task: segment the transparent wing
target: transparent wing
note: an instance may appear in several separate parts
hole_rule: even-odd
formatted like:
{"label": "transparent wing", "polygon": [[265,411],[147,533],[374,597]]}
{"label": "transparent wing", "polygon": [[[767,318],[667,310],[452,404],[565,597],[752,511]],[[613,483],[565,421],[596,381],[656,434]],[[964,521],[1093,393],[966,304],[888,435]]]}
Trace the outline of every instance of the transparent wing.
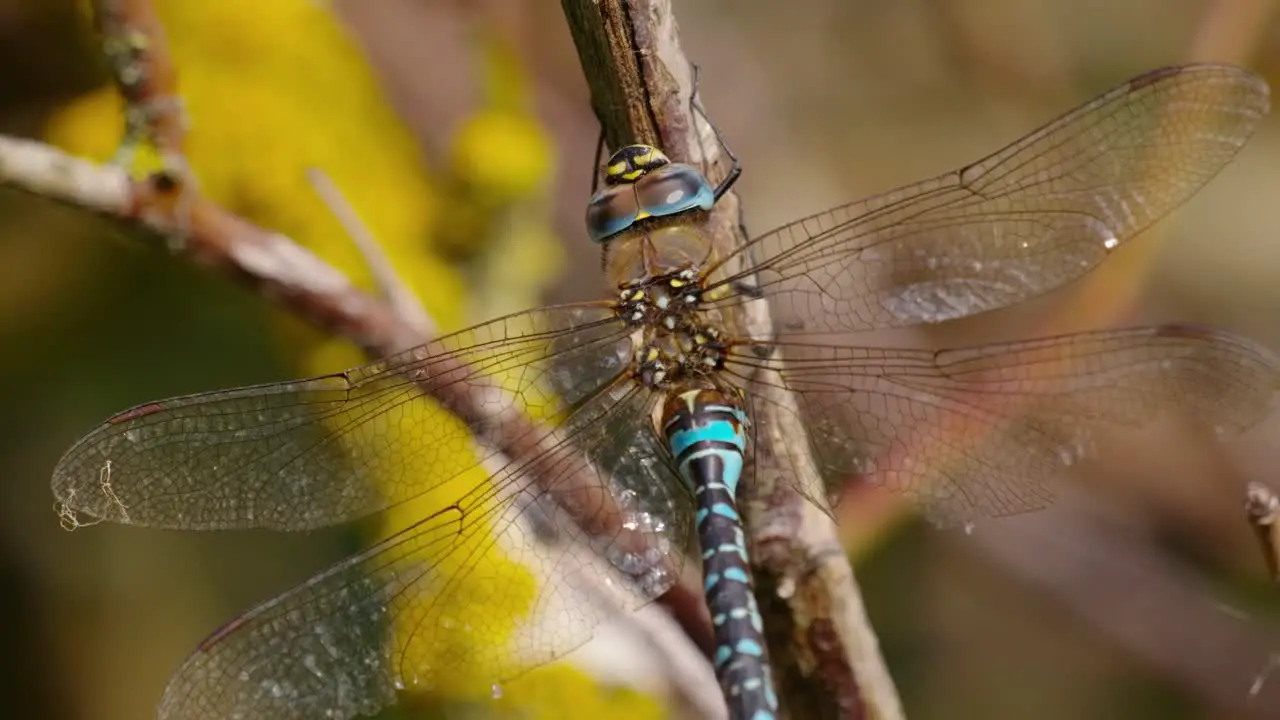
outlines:
{"label": "transparent wing", "polygon": [[[1136,77],[987,158],[963,169],[790,223],[748,243],[739,253],[749,253],[758,268],[757,280],[783,327],[811,332],[857,331],[944,321],[1011,305],[1059,286],[1086,273],[1117,247],[1185,201],[1225,166],[1252,135],[1269,108],[1269,88],[1263,80],[1243,70],[1219,64],[1165,68]],[[752,262],[725,262],[710,276],[718,284],[736,281]]]}
{"label": "transparent wing", "polygon": [[[335,375],[176,398],[140,406],[111,418],[71,447],[55,468],[52,487],[66,525],[83,524],[82,516],[138,525],[186,529],[260,528],[298,530],[340,523],[415,499],[478,467],[494,453],[475,444],[477,435],[492,448],[509,448],[534,439],[538,421],[557,422],[566,411],[626,370],[631,348],[625,329],[605,304],[546,308],[505,317],[442,338],[398,356]],[[423,394],[428,386],[436,397]]]}
{"label": "transparent wing", "polygon": [[[572,650],[590,638],[596,625],[618,611],[633,609],[671,587],[681,567],[679,549],[691,535],[689,501],[681,492],[648,428],[651,397],[641,390],[618,387],[589,400],[573,415],[549,449],[524,462],[513,462],[444,510],[241,616],[204,642],[171,680],[160,706],[160,718],[345,718],[374,712],[393,701],[397,689],[416,686],[450,692],[481,691]],[[598,486],[581,486],[577,477],[590,470],[594,476],[631,476],[643,490],[613,489],[622,509],[602,504]],[[564,514],[614,517],[610,531],[584,539],[595,552],[574,541],[576,523],[556,521]],[[540,484],[519,478],[534,473],[545,479]]]}
{"label": "transparent wing", "polygon": [[915,499],[932,519],[942,525],[1038,509],[1052,502],[1054,483],[1070,465],[1094,452],[1094,440],[1118,428],[1140,426],[1164,413],[1180,412],[1204,422],[1223,436],[1239,432],[1264,418],[1280,379],[1280,362],[1264,348],[1229,333],[1181,325],[1101,331],[943,351],[784,344],[785,364],[760,360],[744,350],[734,357],[735,373],[764,364],[777,372],[776,381],[796,396],[800,416],[782,414],[783,421],[803,422],[825,481],[834,489],[859,477],[890,487]]}

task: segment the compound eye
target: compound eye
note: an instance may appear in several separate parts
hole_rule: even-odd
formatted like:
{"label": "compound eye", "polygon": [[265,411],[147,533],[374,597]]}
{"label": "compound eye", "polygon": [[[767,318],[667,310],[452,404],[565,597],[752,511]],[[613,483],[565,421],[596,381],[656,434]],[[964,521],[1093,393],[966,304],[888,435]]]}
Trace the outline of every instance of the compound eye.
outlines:
{"label": "compound eye", "polygon": [[702,174],[691,166],[682,164],[669,164],[649,173],[639,180],[635,185],[641,212],[657,217],[668,216],[696,209],[710,210],[714,203],[714,191]]}
{"label": "compound eye", "polygon": [[639,207],[633,187],[629,185],[605,186],[592,197],[587,207],[586,220],[588,235],[593,242],[599,243],[631,227],[636,221],[639,214]]}

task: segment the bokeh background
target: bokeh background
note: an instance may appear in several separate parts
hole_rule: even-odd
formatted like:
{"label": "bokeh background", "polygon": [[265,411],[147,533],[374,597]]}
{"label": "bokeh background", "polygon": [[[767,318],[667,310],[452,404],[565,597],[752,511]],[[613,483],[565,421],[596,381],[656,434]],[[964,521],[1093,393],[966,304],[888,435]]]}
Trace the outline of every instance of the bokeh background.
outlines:
{"label": "bokeh background", "polygon": [[[492,0],[486,2],[261,0],[206,3],[158,0],[170,29],[193,119],[191,154],[204,187],[235,209],[283,230],[361,278],[353,250],[301,178],[306,166],[320,166],[348,193],[446,329],[544,301],[599,296],[598,259],[580,224],[598,131],[559,3]],[[235,613],[298,582],[355,547],[352,533],[197,535],[102,526],[73,534],[59,529],[47,483],[62,450],[109,413],[159,397],[338,369],[359,357],[274,314],[263,300],[167,257],[116,226],[8,189],[0,192],[0,706],[25,718],[148,718],[169,674],[203,636]],[[1280,647],[1280,591],[1269,582],[1240,508],[1245,480],[1280,481],[1280,418],[1222,448],[1198,442],[1176,421],[1110,449],[1052,511],[978,525],[972,534],[935,532],[880,493],[857,494],[841,506],[842,529],[891,669],[911,718],[1280,718],[1280,676],[1256,682]],[[1280,80],[1280,7],[1263,0],[807,0],[707,0],[675,3],[685,51],[701,67],[704,104],[746,167],[739,186],[753,231],[970,162],[1132,74],[1160,65],[1197,59],[1228,60]],[[1280,123],[1272,118],[1229,169],[1173,217],[1120,251],[1085,281],[1016,309],[919,333],[921,342],[969,342],[1124,322],[1186,320],[1228,327],[1280,349]],[[60,0],[0,0],[0,132],[54,139],[88,154],[108,153],[118,130],[97,46],[77,3]]]}

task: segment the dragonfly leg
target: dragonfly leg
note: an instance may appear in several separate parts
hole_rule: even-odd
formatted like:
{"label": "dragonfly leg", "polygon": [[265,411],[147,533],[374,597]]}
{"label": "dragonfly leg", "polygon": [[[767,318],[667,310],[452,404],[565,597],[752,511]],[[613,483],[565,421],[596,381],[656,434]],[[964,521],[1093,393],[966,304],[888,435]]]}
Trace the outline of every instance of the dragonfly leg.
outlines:
{"label": "dragonfly leg", "polygon": [[[689,100],[690,114],[697,116],[701,116],[711,129],[720,147],[730,159],[732,164],[728,173],[714,189],[714,199],[718,201],[736,183],[742,172],[741,165],[737,156],[728,146],[719,130],[702,107],[698,98],[700,69],[696,63],[691,63],[692,71],[692,88]],[[695,126],[695,132],[701,144],[701,133],[696,132]]]}
{"label": "dragonfly leg", "polygon": [[606,130],[602,121],[600,124],[600,130],[596,146],[592,169],[592,180],[591,195],[594,196],[598,189],[601,175],[601,166],[606,138]]}
{"label": "dragonfly leg", "polygon": [[730,286],[734,292],[748,298],[755,300],[764,298],[763,290],[758,286],[744,279],[738,279],[731,281]]}

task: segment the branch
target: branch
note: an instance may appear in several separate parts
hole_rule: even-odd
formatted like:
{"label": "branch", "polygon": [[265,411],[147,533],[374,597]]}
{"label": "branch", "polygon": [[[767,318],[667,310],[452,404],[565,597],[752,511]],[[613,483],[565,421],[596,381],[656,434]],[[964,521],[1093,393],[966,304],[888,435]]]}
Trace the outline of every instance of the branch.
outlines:
{"label": "branch", "polygon": [[[169,246],[179,257],[248,286],[251,290],[283,306],[322,329],[349,338],[374,355],[389,355],[422,343],[425,339],[381,301],[355,288],[342,273],[284,235],[264,229],[228,211],[192,189],[178,190],[163,174],[136,181],[122,168],[75,158],[43,143],[0,136],[0,184],[98,214],[108,219],[148,230],[151,239],[170,238]],[[180,195],[184,196],[182,212],[178,211]]]}
{"label": "branch", "polygon": [[[896,718],[902,715],[895,689],[881,657],[852,572],[830,516],[797,492],[795,480],[805,487],[822,487],[812,458],[786,449],[809,447],[803,429],[774,415],[782,407],[795,408],[794,399],[768,390],[783,383],[759,377],[751,389],[774,401],[759,404],[756,424],[765,429],[756,448],[757,475],[746,487],[746,513],[758,602],[766,618],[766,630],[784,703],[796,717],[851,717]],[[660,146],[671,158],[706,168],[725,167],[726,157],[708,122],[690,113],[691,66],[681,50],[669,0],[561,0],[592,92],[592,102],[611,148],[638,142]],[[737,196],[729,192],[716,204],[707,228],[716,242],[730,248],[746,242]],[[772,338],[772,325],[765,302],[748,303],[746,323],[758,339]]]}
{"label": "branch", "polygon": [[391,261],[359,215],[329,176],[318,168],[311,168],[306,175],[316,193],[329,208],[354,243],[371,272],[382,296],[399,316],[403,318],[425,338],[436,334],[435,324],[409,285],[400,278]]}
{"label": "branch", "polygon": [[[1119,650],[1132,655],[1202,700],[1243,717],[1271,717],[1264,709],[1280,707],[1280,688],[1261,683],[1271,666],[1259,670],[1275,652],[1280,627],[1262,618],[1250,619],[1224,606],[1200,577],[1192,570],[1171,560],[1160,548],[1105,513],[1069,506],[1049,517],[991,523],[965,540],[982,549],[983,558],[1040,590],[1103,634]],[[1249,691],[1250,678],[1256,678],[1257,687]]]}

